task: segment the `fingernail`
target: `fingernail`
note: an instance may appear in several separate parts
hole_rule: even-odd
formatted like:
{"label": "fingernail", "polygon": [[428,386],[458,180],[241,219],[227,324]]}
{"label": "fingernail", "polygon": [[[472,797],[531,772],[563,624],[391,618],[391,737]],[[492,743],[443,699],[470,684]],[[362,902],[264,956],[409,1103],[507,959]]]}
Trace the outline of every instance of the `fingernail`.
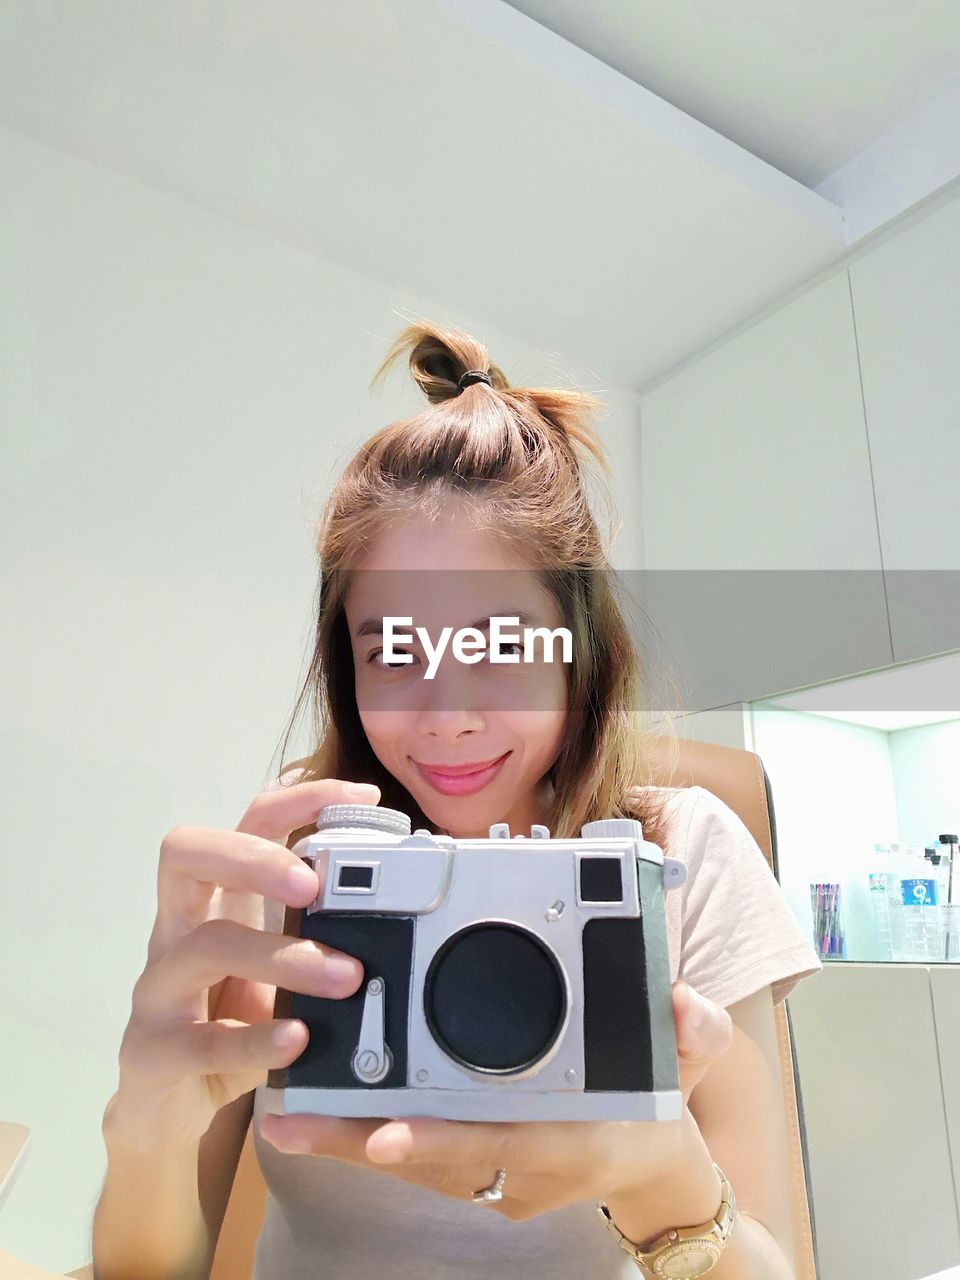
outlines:
{"label": "fingernail", "polygon": [[355,796],[359,799],[370,800],[376,800],[380,794],[380,789],[376,784],[358,783],[349,782],[345,784],[347,792],[351,795]]}
{"label": "fingernail", "polygon": [[[387,1146],[381,1145],[368,1154],[370,1159],[378,1163],[399,1163],[406,1160],[412,1143],[412,1135],[409,1126],[395,1123],[386,1127],[391,1130],[387,1135],[389,1142]],[[384,1131],[378,1130],[378,1136]]]}
{"label": "fingernail", "polygon": [[301,894],[308,891],[316,891],[318,883],[316,873],[302,861],[289,868],[287,875],[288,886],[296,893]]}
{"label": "fingernail", "polygon": [[260,1129],[261,1136],[279,1150],[287,1151],[293,1149],[291,1143],[302,1142],[302,1139],[287,1138],[282,1131],[278,1131],[275,1125],[270,1122],[270,1117],[266,1115],[261,1122]]}
{"label": "fingernail", "polygon": [[279,1138],[271,1140],[276,1147],[281,1151],[285,1153],[296,1154],[309,1154],[311,1150],[310,1144],[306,1139],[300,1138]]}
{"label": "fingernail", "polygon": [[347,986],[355,986],[360,976],[360,971],[356,961],[343,957],[333,957],[326,960],[325,971],[335,984]]}
{"label": "fingernail", "polygon": [[693,988],[688,988],[691,998],[690,1013],[692,1029],[699,1029],[704,1022],[707,1016],[709,1008],[708,1002]]}

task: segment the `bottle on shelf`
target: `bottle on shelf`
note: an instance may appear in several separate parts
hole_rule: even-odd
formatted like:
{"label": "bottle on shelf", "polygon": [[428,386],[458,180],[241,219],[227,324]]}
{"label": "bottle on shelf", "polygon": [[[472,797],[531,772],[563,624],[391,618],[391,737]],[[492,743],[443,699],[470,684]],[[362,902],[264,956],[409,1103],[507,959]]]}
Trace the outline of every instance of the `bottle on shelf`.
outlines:
{"label": "bottle on shelf", "polygon": [[900,842],[891,842],[888,846],[884,846],[887,852],[887,888],[886,897],[889,916],[891,947],[891,960],[903,962],[909,958],[907,952],[905,916],[901,882],[901,875],[903,868],[903,850]]}
{"label": "bottle on shelf", "polygon": [[[872,868],[868,873],[869,900],[879,947],[878,960],[887,961],[894,959],[893,924],[891,917],[891,905],[894,898],[899,895],[899,882],[893,873],[890,845],[875,842]],[[902,924],[902,912],[898,912],[898,923]]]}
{"label": "bottle on shelf", "polygon": [[932,866],[926,858],[922,846],[907,846],[901,862],[901,887],[905,933],[906,960],[922,964],[942,958],[942,940],[939,907],[937,899],[937,880]]}

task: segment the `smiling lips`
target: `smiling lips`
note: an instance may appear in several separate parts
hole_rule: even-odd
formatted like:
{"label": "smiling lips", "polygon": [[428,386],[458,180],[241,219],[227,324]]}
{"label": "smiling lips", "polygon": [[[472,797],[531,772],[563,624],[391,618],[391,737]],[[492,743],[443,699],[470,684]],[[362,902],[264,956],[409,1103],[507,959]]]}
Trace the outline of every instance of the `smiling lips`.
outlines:
{"label": "smiling lips", "polygon": [[433,766],[414,761],[423,778],[437,790],[446,795],[462,795],[474,793],[489,783],[496,775],[509,755],[509,751],[500,756],[485,762],[477,762],[461,765],[441,765]]}

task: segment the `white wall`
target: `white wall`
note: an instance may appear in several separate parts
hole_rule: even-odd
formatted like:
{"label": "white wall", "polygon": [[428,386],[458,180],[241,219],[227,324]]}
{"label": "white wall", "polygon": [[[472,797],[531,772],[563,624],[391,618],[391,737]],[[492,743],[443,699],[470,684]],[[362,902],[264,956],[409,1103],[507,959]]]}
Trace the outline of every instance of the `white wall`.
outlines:
{"label": "white wall", "polygon": [[772,706],[756,705],[752,708],[754,748],[762,759],[770,781],[777,828],[780,882],[795,914],[812,934],[809,883],[842,882],[842,910],[849,958],[880,960],[870,909],[866,879],[874,843],[900,839],[893,771],[886,731]]}
{"label": "white wall", "polygon": [[378,400],[366,394],[371,375],[410,311],[473,330],[516,384],[541,385],[568,379],[613,405],[601,428],[613,452],[625,524],[616,555],[628,566],[637,564],[635,395],[550,354],[545,355],[485,319],[457,314],[454,300],[411,297],[171,197],[0,130],[0,242],[4,247],[0,321],[3,344],[3,601],[9,619],[2,660],[8,677],[1,730],[7,778],[0,968],[8,977],[0,1060],[1,1116],[32,1127],[32,1150],[2,1212],[2,1248],[58,1272],[88,1261],[90,1225],[106,1162],[99,1129],[103,1107],[116,1086],[116,1056],[154,914],[156,863],[160,838],[181,822],[231,828],[269,776],[309,649],[315,572],[311,525],[333,476],[370,431],[426,403],[401,369]]}
{"label": "white wall", "polygon": [[[905,843],[933,847],[941,833],[960,834],[960,721],[947,721],[893,732],[889,735],[902,837]],[[955,875],[955,900],[960,900],[960,883]]]}

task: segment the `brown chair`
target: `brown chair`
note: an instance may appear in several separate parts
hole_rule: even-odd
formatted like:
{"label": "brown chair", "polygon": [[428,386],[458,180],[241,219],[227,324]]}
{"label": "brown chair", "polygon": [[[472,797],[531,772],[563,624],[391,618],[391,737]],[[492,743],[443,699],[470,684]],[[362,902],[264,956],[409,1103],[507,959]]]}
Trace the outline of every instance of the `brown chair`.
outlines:
{"label": "brown chair", "polygon": [[[674,742],[665,738],[663,749],[653,758],[651,782],[663,785],[702,786],[724,801],[743,821],[774,871],[778,875],[775,823],[769,782],[758,754],[741,749],[684,739]],[[806,1139],[791,1021],[786,1001],[776,1009],[782,1085],[790,1147],[792,1182],[792,1212],[795,1246],[794,1271],[797,1280],[819,1280],[808,1175],[805,1161]],[[210,1280],[250,1280],[255,1248],[265,1212],[266,1191],[253,1145],[252,1131],[248,1129],[215,1255]]]}
{"label": "brown chair", "polygon": [[[744,822],[779,881],[775,817],[769,780],[759,755],[743,749],[680,738],[677,751],[667,742],[652,771],[651,782],[680,786],[702,786],[725,802]],[[797,1062],[788,999],[778,1005],[775,1012],[780,1056],[781,1079],[790,1149],[794,1248],[793,1266],[796,1280],[818,1280],[819,1273],[812,1196],[806,1158],[807,1143]]]}

